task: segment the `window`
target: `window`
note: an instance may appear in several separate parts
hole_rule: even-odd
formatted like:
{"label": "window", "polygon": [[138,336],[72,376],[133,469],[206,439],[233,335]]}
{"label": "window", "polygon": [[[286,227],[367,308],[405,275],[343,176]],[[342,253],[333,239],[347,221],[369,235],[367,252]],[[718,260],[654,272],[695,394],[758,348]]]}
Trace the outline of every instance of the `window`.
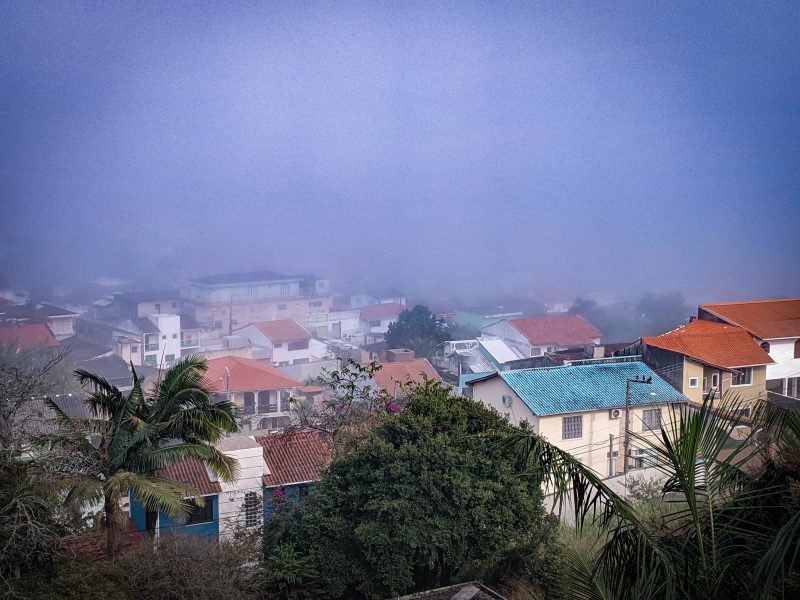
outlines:
{"label": "window", "polygon": [[645,409],[643,412],[642,427],[642,431],[658,430],[661,426],[661,407],[656,409]]}
{"label": "window", "polygon": [[582,415],[566,417],[562,418],[562,439],[576,439],[582,437]]}
{"label": "window", "polygon": [[380,327],[381,325],[381,321],[379,320],[370,320],[369,323],[369,327]]}
{"label": "window", "polygon": [[172,339],[176,339],[178,338],[178,334],[172,334]]}
{"label": "window", "polygon": [[200,507],[193,498],[187,502],[190,504],[189,514],[186,521],[186,525],[191,525],[210,522],[213,521],[214,496],[206,496],[203,498],[204,502],[204,506]]}
{"label": "window", "polygon": [[139,351],[139,346],[137,345],[132,345],[130,350],[132,354],[133,353],[138,353]]}
{"label": "window", "polygon": [[608,462],[608,476],[611,477],[616,475],[617,471],[618,455],[618,451],[614,451],[607,454]]}
{"label": "window", "polygon": [[698,377],[690,377],[688,381],[688,387],[691,388],[696,388],[698,387],[699,379]]}
{"label": "window", "polygon": [[288,342],[288,350],[291,351],[301,350],[308,349],[309,345],[308,340],[302,340],[304,341]]}
{"label": "window", "polygon": [[156,313],[160,313],[161,309],[161,307],[160,303],[155,303],[155,309]]}
{"label": "window", "polygon": [[732,410],[732,412],[736,415],[742,416],[747,418],[751,417],[752,411],[751,407],[740,407]]}
{"label": "window", "polygon": [[288,284],[280,284],[280,295],[283,296],[288,296],[290,293],[290,285]]}
{"label": "window", "polygon": [[258,394],[258,412],[262,413],[267,412],[277,412],[276,392],[264,391],[260,391]]}
{"label": "window", "polygon": [[745,367],[738,369],[738,373],[733,375],[732,380],[732,386],[742,386],[751,385],[752,381],[752,367]]}
{"label": "window", "polygon": [[770,349],[770,343],[765,341],[760,344],[761,348],[766,352],[769,353]]}
{"label": "window", "polygon": [[283,346],[283,344],[281,343],[276,343],[278,344],[274,344],[274,348],[282,348]]}
{"label": "window", "polygon": [[257,286],[248,286],[246,289],[246,297],[250,299],[256,298],[258,289]]}
{"label": "window", "polygon": [[541,353],[541,348],[537,347],[532,347],[530,351],[530,356],[540,356],[542,352]]}
{"label": "window", "polygon": [[704,376],[702,382],[703,380],[703,392],[705,393],[709,391],[708,382],[708,377],[706,377]]}
{"label": "window", "polygon": [[655,450],[647,449],[634,449],[631,454],[633,459],[631,468],[636,469],[643,469],[655,465],[657,462],[657,455]]}
{"label": "window", "polygon": [[259,524],[261,511],[262,507],[257,492],[246,492],[244,500],[245,518],[245,527],[253,527]]}
{"label": "window", "polygon": [[254,414],[255,410],[255,394],[252,392],[244,392],[244,415]]}
{"label": "window", "polygon": [[172,302],[171,305],[172,308],[177,308],[177,302]]}
{"label": "window", "polygon": [[175,354],[169,354],[165,355],[165,362],[171,362],[175,360]]}
{"label": "window", "polygon": [[155,355],[145,355],[144,359],[145,363],[155,365],[157,361],[157,356]]}
{"label": "window", "polygon": [[307,484],[298,486],[298,497],[301,502],[307,499],[309,495],[310,490],[310,486]]}
{"label": "window", "polygon": [[167,336],[166,335],[162,335],[161,338],[162,340],[166,340],[167,338]]}
{"label": "window", "polygon": [[716,389],[718,387],[719,383],[719,374],[717,373],[713,373],[711,379],[711,383],[712,387]]}
{"label": "window", "polygon": [[278,304],[277,306],[277,310],[281,311],[283,310],[287,310],[287,304]]}
{"label": "window", "polygon": [[312,301],[308,303],[309,308],[310,307],[320,307],[322,306],[322,302],[320,301]]}
{"label": "window", "polygon": [[259,429],[268,429],[270,421],[269,418],[265,417],[260,420],[259,425]]}

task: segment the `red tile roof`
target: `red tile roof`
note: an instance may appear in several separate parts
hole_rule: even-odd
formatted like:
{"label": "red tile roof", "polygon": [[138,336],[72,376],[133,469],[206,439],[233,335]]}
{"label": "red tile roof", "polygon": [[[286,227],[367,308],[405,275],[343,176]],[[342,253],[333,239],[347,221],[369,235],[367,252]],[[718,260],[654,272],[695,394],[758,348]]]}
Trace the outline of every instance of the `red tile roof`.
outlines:
{"label": "red tile roof", "polygon": [[[100,560],[105,558],[107,538],[106,529],[95,528],[78,533],[65,536],[60,539],[60,544],[69,557],[73,559],[79,559]],[[131,519],[127,518],[125,523],[118,532],[115,549],[118,556],[139,548],[147,539],[145,534],[138,529]]]}
{"label": "red tile roof", "polygon": [[642,338],[642,342],[647,345],[678,353],[700,362],[714,366],[725,368],[731,368],[770,364],[774,362],[746,330],[739,327],[700,320],[697,320],[660,336]]}
{"label": "red tile roof", "polygon": [[701,305],[700,308],[725,321],[743,328],[762,340],[789,337],[800,337],[800,299],[783,299],[777,300],[707,304]]}
{"label": "red tile roof", "polygon": [[561,316],[541,316],[510,320],[511,324],[527,338],[531,344],[547,344],[551,343],[566,347],[590,345],[596,339],[602,337],[602,333],[582,316],[578,315],[563,315]]}
{"label": "red tile roof", "polygon": [[408,310],[406,306],[398,303],[385,303],[365,306],[360,309],[360,319],[368,321],[369,320],[382,319],[398,317],[402,311]]}
{"label": "red tile roof", "polygon": [[381,369],[374,373],[373,378],[377,386],[393,393],[398,384],[401,386],[411,383],[424,384],[423,373],[430,379],[441,381],[441,378],[426,358],[419,358],[406,362],[394,362],[382,363]]}
{"label": "red tile roof", "polygon": [[20,349],[28,349],[57,346],[59,343],[47,325],[40,323],[35,323],[31,324],[22,324],[0,325],[0,346],[6,346],[13,345]]}
{"label": "red tile roof", "polygon": [[311,339],[311,335],[307,330],[294,320],[290,319],[285,320],[265,321],[251,324],[275,344],[307,340]]}
{"label": "red tile roof", "polygon": [[164,478],[190,486],[201,494],[206,495],[217,494],[221,492],[221,485],[215,481],[211,481],[207,470],[203,463],[198,459],[194,458],[186,458],[186,459],[159,471],[158,475]]}
{"label": "red tile roof", "polygon": [[263,482],[265,486],[270,487],[319,481],[323,472],[329,467],[332,457],[332,450],[330,442],[319,433],[311,431],[299,431],[288,433],[278,433],[254,438],[264,447],[264,459],[271,474],[263,475]]}
{"label": "red tile roof", "polygon": [[208,369],[204,379],[213,390],[219,392],[226,391],[227,374],[226,366],[230,373],[229,391],[238,392],[297,387],[300,383],[284,374],[278,369],[258,360],[235,357],[224,357],[207,361]]}

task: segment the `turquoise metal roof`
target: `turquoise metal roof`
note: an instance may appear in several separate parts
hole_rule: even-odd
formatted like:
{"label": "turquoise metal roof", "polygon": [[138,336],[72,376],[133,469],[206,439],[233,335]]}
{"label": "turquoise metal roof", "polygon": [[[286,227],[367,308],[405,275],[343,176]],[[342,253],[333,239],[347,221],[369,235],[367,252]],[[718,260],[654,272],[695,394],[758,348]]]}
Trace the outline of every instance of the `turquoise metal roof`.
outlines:
{"label": "turquoise metal roof", "polygon": [[615,362],[506,371],[497,373],[534,413],[540,416],[615,408],[624,408],[626,396],[626,379],[652,377],[652,384],[631,384],[631,406],[683,402],[688,402],[688,398],[679,392],[642,362],[629,362]]}

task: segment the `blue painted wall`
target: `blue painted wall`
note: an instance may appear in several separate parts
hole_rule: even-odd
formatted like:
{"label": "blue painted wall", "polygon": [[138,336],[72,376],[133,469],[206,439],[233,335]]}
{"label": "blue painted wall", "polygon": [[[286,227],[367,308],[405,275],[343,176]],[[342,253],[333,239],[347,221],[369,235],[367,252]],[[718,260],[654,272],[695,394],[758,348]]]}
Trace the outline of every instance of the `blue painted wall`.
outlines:
{"label": "blue painted wall", "polygon": [[[213,502],[213,520],[209,522],[190,525],[179,522],[163,513],[159,513],[159,535],[180,534],[195,535],[207,537],[219,536],[219,504],[217,495],[203,497],[208,502]],[[132,497],[130,510],[132,519],[139,530],[146,531],[145,512],[144,508],[137,499]]]}
{"label": "blue painted wall", "polygon": [[[286,500],[285,501],[292,504],[296,504],[300,502],[300,498],[299,494],[301,485],[289,485],[278,488],[264,488],[264,520],[266,521],[274,510],[275,505],[273,501],[273,494],[278,489],[282,489],[284,492]],[[314,484],[303,484],[308,486],[308,495],[313,496]]]}

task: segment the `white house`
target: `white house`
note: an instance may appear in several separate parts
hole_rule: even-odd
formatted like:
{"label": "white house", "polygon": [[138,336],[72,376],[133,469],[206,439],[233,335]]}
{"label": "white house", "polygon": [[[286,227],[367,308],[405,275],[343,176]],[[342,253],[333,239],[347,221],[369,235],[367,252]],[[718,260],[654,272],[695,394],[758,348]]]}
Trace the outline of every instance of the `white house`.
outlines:
{"label": "white house", "polygon": [[407,306],[397,303],[385,303],[365,306],[360,309],[360,316],[361,330],[365,337],[365,342],[376,341],[382,340],[386,333],[390,324],[396,321],[401,313],[407,309]]}
{"label": "white house", "polygon": [[727,323],[738,326],[746,330],[758,341],[775,363],[766,366],[766,387],[768,391],[800,399],[800,299],[781,299],[760,301],[706,304],[699,306],[698,313],[699,319]]}
{"label": "white house", "polygon": [[308,330],[294,320],[285,320],[265,321],[251,324],[236,330],[235,334],[248,339],[255,349],[263,350],[262,356],[254,353],[254,357],[267,359],[275,366],[285,366],[291,364],[306,363],[319,360],[328,352],[327,347],[323,342],[313,339]]}
{"label": "white house", "polygon": [[324,312],[309,314],[306,318],[305,324],[311,332],[320,337],[325,338],[345,339],[356,337],[361,333],[360,322],[360,311],[356,309],[351,310],[332,310],[329,312]]}
{"label": "white house", "polygon": [[599,344],[603,334],[584,318],[579,315],[546,315],[541,316],[513,319],[504,319],[481,328],[481,339],[490,339],[495,338],[503,340],[510,349],[521,356],[528,357],[540,356],[544,353]]}

